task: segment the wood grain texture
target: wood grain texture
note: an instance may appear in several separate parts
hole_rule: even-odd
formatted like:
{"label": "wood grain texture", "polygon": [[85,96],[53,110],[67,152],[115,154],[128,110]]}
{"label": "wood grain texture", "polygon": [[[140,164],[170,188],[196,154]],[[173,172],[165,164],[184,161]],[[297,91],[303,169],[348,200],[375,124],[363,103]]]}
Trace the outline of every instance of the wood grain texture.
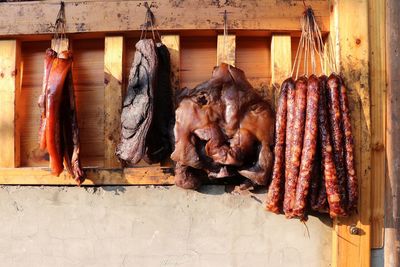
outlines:
{"label": "wood grain texture", "polygon": [[370,50],[369,54],[370,60],[370,77],[371,99],[371,142],[372,146],[371,155],[371,183],[371,203],[372,201],[371,215],[372,219],[371,224],[371,248],[383,248],[384,226],[384,205],[386,166],[385,137],[386,125],[386,70],[385,27],[385,1],[379,1],[369,0],[369,34]]}
{"label": "wood grain texture", "polygon": [[120,123],[122,99],[122,89],[123,61],[124,39],[122,36],[105,37],[104,58],[104,100],[104,126],[104,167],[109,168],[116,167],[120,167],[121,165],[115,154],[116,147],[120,137]]}
{"label": "wood grain texture", "polygon": [[387,130],[386,135],[387,147],[386,145],[388,167],[386,184],[385,189],[385,222],[384,261],[385,267],[396,267],[400,265],[400,180],[400,135],[400,123],[399,119],[400,109],[400,36],[399,30],[400,24],[399,16],[400,12],[400,2],[396,0],[388,0],[386,8],[386,46],[387,55],[386,62],[388,87],[387,88]]}
{"label": "wood grain texture", "polygon": [[78,123],[80,130],[81,152],[82,166],[87,167],[95,166],[100,167],[104,167],[104,153],[105,149],[104,142],[104,107],[105,103],[104,72],[104,39],[92,39],[88,40],[74,40],[72,44],[74,56],[73,71],[73,75],[77,108]]}
{"label": "wood grain texture", "polygon": [[[340,64],[340,72],[348,89],[349,104],[352,117],[353,133],[355,144],[355,151],[356,171],[359,182],[359,198],[358,213],[348,218],[339,219],[334,221],[333,236],[333,266],[348,267],[370,266],[371,245],[370,241],[371,219],[371,145],[370,147],[371,135],[370,100],[369,81],[369,46],[368,41],[369,37],[368,26],[368,0],[361,0],[357,1],[349,0],[333,1],[332,16],[336,19],[333,30],[335,33],[333,43],[336,44],[335,50],[338,56],[337,59]],[[356,235],[350,234],[350,229],[353,224],[360,229],[360,234]]]}
{"label": "wood grain texture", "polygon": [[271,39],[271,85],[274,102],[275,104],[279,95],[281,85],[284,80],[290,77],[292,68],[292,58],[291,43],[291,39],[290,35],[273,35]]}
{"label": "wood grain texture", "polygon": [[[152,9],[157,19],[158,28],[164,30],[223,29],[223,24],[221,18],[221,14],[225,9],[229,15],[228,28],[235,29],[268,30],[275,31],[291,31],[299,29],[299,19],[304,9],[302,1],[296,1],[278,0],[274,1],[256,0],[250,2],[246,0],[226,1],[215,1],[209,0],[199,1],[195,0],[175,1],[160,1],[152,1]],[[129,1],[85,1],[72,0],[65,1],[66,27],[66,33],[99,32],[113,32],[139,30],[144,20],[145,12],[144,1],[133,0]],[[59,7],[59,1],[35,1],[31,2],[0,3],[0,14],[8,14],[0,17],[0,36],[37,33],[35,34],[52,33],[53,27]],[[329,1],[323,0],[310,0],[306,3],[312,5],[323,30],[329,29]]]}
{"label": "wood grain texture", "polygon": [[217,37],[200,36],[202,37],[188,37],[184,36],[186,37],[181,37],[181,86],[184,87],[193,88],[197,85],[209,79],[210,78],[214,67],[215,67],[217,55]]}
{"label": "wood grain texture", "polygon": [[161,38],[162,43],[167,47],[170,54],[171,68],[171,80],[172,90],[175,95],[176,90],[180,90],[180,40],[180,36],[178,35],[162,35]]}
{"label": "wood grain texture", "polygon": [[16,40],[2,40],[0,43],[1,58],[0,56],[0,110],[1,114],[0,119],[0,138],[1,142],[0,151],[0,166],[12,168],[19,166],[19,135],[17,130],[15,121],[16,117],[15,109],[16,103],[16,94],[18,94],[20,83],[20,43]]}
{"label": "wood grain texture", "polygon": [[[152,167],[145,167],[143,168],[108,169],[98,168],[85,168],[87,176],[82,186],[89,185],[144,185],[148,184],[159,185],[171,185],[174,181],[173,173],[170,168]],[[58,177],[52,176],[48,168],[21,168],[1,169],[0,167],[0,184],[5,185],[76,185],[76,183],[72,177],[65,171]]]}
{"label": "wood grain texture", "polygon": [[260,37],[236,36],[236,66],[244,71],[249,81],[256,90],[263,96],[268,99],[272,100],[272,91],[270,86],[271,80],[271,55],[270,44],[271,40],[270,37]]}
{"label": "wood grain texture", "polygon": [[216,65],[218,66],[222,63],[226,63],[230,65],[235,66],[236,56],[235,57],[236,45],[236,36],[234,35],[228,35],[226,36],[222,35],[218,35],[217,38],[217,63]]}

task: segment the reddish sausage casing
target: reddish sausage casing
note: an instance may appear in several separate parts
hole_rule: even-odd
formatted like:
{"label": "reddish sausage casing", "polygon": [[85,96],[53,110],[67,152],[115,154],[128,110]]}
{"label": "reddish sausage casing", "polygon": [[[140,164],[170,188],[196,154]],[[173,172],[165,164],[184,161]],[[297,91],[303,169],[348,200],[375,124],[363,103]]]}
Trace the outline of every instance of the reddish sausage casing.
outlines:
{"label": "reddish sausage casing", "polygon": [[266,205],[266,209],[273,212],[278,213],[280,208],[280,204],[284,193],[285,169],[285,138],[286,134],[287,114],[287,96],[288,90],[294,91],[294,87],[295,85],[293,79],[289,78],[282,83],[280,95],[278,100],[277,107],[275,127],[275,134],[274,161],[272,179],[268,192],[267,196]]}
{"label": "reddish sausage casing", "polygon": [[296,82],[295,105],[295,114],[294,119],[293,128],[291,132],[292,137],[286,142],[290,142],[290,155],[288,159],[290,162],[288,173],[285,184],[285,189],[283,209],[286,217],[291,218],[293,217],[293,210],[295,202],[295,198],[297,181],[299,173],[300,164],[303,141],[304,131],[305,117],[307,90],[307,79],[304,77],[300,77]]}
{"label": "reddish sausage casing", "polygon": [[305,211],[310,184],[311,176],[313,170],[313,166],[316,153],[318,129],[317,123],[318,119],[318,112],[319,92],[318,79],[315,75],[311,75],[308,79],[307,90],[306,119],[304,129],[304,136],[301,159],[299,176],[297,181],[295,202],[293,211],[293,215],[302,219],[305,219]]}

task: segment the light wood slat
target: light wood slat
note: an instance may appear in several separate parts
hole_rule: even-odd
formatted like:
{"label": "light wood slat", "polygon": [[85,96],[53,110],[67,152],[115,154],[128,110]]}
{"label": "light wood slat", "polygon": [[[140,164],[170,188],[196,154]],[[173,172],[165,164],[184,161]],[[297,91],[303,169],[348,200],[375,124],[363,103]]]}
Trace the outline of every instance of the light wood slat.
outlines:
{"label": "light wood slat", "polygon": [[0,49],[1,53],[0,62],[0,110],[1,114],[0,119],[0,138],[1,142],[0,151],[0,167],[9,167],[11,168],[19,166],[19,133],[16,127],[16,115],[15,117],[16,96],[20,88],[20,43],[16,40],[5,40],[0,42]]}
{"label": "light wood slat", "polygon": [[291,43],[291,39],[290,35],[273,35],[271,39],[271,72],[272,76],[271,81],[271,91],[272,99],[274,99],[274,103],[276,103],[280,91],[280,87],[282,83],[285,79],[289,78],[291,74],[292,64]]}
{"label": "light wood slat", "polygon": [[[345,218],[334,221],[332,250],[333,254],[332,266],[345,267],[366,267],[370,266],[371,247],[370,239],[371,235],[371,175],[370,171],[371,165],[371,152],[370,143],[371,129],[369,83],[369,71],[368,67],[369,59],[369,47],[368,42],[369,38],[368,29],[368,0],[362,0],[356,1],[350,0],[334,1],[333,11],[332,15],[335,21],[330,25],[333,25],[333,43],[336,44],[335,49],[340,70],[348,89],[349,103],[352,116],[352,122],[355,145],[355,151],[356,171],[359,183],[359,200],[358,213],[349,218]],[[361,235],[354,235],[350,233],[351,225],[354,224],[360,229]]]}
{"label": "light wood slat", "polygon": [[385,45],[385,2],[381,1],[369,0],[369,4],[370,54],[370,77],[371,99],[371,142],[372,146],[371,163],[371,189],[372,214],[371,245],[372,248],[380,248],[383,246],[384,224],[384,203],[385,187],[386,165],[385,144],[386,122],[386,63],[385,58],[386,54]]}
{"label": "light wood slat", "polygon": [[400,109],[400,85],[399,81],[400,75],[400,38],[399,34],[400,22],[399,18],[400,10],[400,1],[396,0],[386,0],[386,16],[385,20],[386,30],[386,49],[387,55],[386,59],[387,77],[387,130],[386,135],[387,167],[388,165],[385,195],[385,229],[384,252],[384,266],[389,267],[400,266],[400,170],[399,166],[400,158],[400,123],[399,119]]}
{"label": "light wood slat", "polygon": [[235,57],[236,45],[236,36],[234,35],[228,35],[226,36],[222,35],[218,35],[217,40],[217,66],[221,64],[221,63],[225,63],[230,65],[235,66],[236,56]]}
{"label": "light wood slat", "polygon": [[[225,10],[229,13],[228,27],[234,29],[268,30],[275,31],[288,31],[299,30],[299,20],[304,8],[302,3],[294,4],[290,1],[284,0],[269,1],[261,0],[255,0],[250,3],[246,0],[226,1],[199,1],[195,0],[175,1],[152,1],[152,9],[157,19],[159,30],[177,30],[222,29],[221,13]],[[74,0],[65,2],[66,26],[66,33],[99,32],[114,32],[140,30],[144,20],[145,12],[144,1],[82,1]],[[0,36],[23,34],[35,34],[52,33],[54,29],[52,26],[55,20],[59,7],[59,2],[50,3],[46,1],[35,1],[33,2],[9,3],[0,3],[0,14],[8,14],[0,17]],[[318,20],[325,31],[329,28],[329,1],[307,1],[313,6]]]}
{"label": "light wood slat", "polygon": [[104,166],[107,168],[120,167],[120,163],[115,155],[115,150],[120,137],[120,118],[122,99],[123,51],[124,49],[124,38],[121,36],[105,37],[104,62],[104,141]]}
{"label": "light wood slat", "polygon": [[[152,167],[145,167],[143,168],[109,169],[95,168],[85,168],[87,176],[86,180],[82,185],[145,185],[149,184],[160,185],[169,185],[174,183],[174,178],[170,168]],[[5,185],[76,185],[76,183],[65,170],[59,177],[52,176],[48,168],[21,168],[1,169],[0,167],[0,184]]]}

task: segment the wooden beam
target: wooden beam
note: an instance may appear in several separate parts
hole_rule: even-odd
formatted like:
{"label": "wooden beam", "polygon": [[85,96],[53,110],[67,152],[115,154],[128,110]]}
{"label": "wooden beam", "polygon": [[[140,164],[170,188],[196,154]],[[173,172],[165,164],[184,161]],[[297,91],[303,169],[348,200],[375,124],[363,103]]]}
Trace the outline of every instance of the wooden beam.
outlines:
{"label": "wooden beam", "polygon": [[[348,92],[350,108],[352,115],[352,122],[355,145],[355,152],[356,168],[359,184],[359,200],[358,213],[348,218],[334,220],[332,258],[333,266],[344,267],[348,266],[365,267],[370,266],[370,260],[371,246],[370,242],[371,198],[371,176],[370,172],[371,166],[371,152],[370,139],[371,135],[370,112],[369,77],[369,72],[368,65],[369,61],[368,8],[368,0],[360,0],[356,1],[350,0],[336,0],[332,2],[333,8],[332,15],[335,21],[333,22],[334,40],[337,64],[340,66],[340,72],[348,88]],[[352,234],[350,230],[355,227],[359,229],[358,234]]]}
{"label": "wooden beam", "polygon": [[369,0],[369,34],[370,50],[369,54],[370,62],[370,77],[371,99],[371,142],[372,146],[371,157],[371,185],[371,219],[371,248],[382,248],[383,244],[384,226],[384,202],[385,188],[386,166],[385,138],[386,124],[386,63],[385,59],[386,55],[385,46],[385,1],[381,1]]}
{"label": "wooden beam", "polygon": [[400,23],[399,17],[400,11],[400,2],[397,0],[386,0],[386,46],[387,56],[386,60],[387,76],[387,128],[386,137],[387,147],[386,145],[388,167],[385,191],[385,229],[384,252],[384,261],[385,267],[389,267],[400,266],[400,173],[400,123],[399,119],[400,111],[400,41],[399,31]]}
{"label": "wooden beam", "polygon": [[230,65],[235,66],[236,56],[235,57],[236,45],[236,36],[234,35],[228,35],[226,36],[222,35],[218,35],[217,42],[217,66],[221,64],[221,63],[225,63]]}
{"label": "wooden beam", "polygon": [[[199,1],[195,0],[175,1],[159,1],[152,1],[152,11],[154,12],[159,30],[195,30],[223,29],[221,14],[225,9],[229,15],[228,28],[237,30],[246,29],[272,31],[299,31],[299,18],[304,10],[302,2],[295,3],[285,0],[266,1],[262,0],[255,0],[250,3],[246,0],[226,1]],[[130,0],[124,1],[109,1],[105,0],[93,1],[70,0],[65,2],[66,26],[66,33],[99,32],[115,32],[140,30],[144,19],[146,9],[143,1]],[[0,17],[0,36],[27,34],[38,34],[53,33],[53,26],[59,7],[59,1],[35,1],[33,2],[22,2],[0,3],[0,14],[8,14]],[[329,1],[312,1],[313,8],[323,31],[329,30]]]}
{"label": "wooden beam", "polygon": [[173,92],[175,92],[181,88],[180,85],[180,36],[178,35],[162,35],[161,38],[162,43],[167,46],[168,49],[170,54],[171,66],[171,81]]}
{"label": "wooden beam", "polygon": [[104,64],[104,88],[105,86],[104,95],[104,135],[105,139],[104,148],[104,166],[107,168],[119,167],[120,165],[115,154],[115,149],[120,137],[120,119],[122,100],[122,83],[123,61],[123,47],[124,41],[122,36],[114,36],[112,37],[105,37]]}
{"label": "wooden beam", "polygon": [[[144,185],[148,184],[159,185],[170,185],[174,183],[173,173],[171,168],[153,167],[139,167],[135,168],[113,169],[85,168],[87,176],[85,182],[81,185]],[[51,175],[49,168],[29,168],[1,169],[0,167],[0,184],[5,185],[76,185],[76,183],[72,177],[65,171],[58,177]]]}
{"label": "wooden beam", "polygon": [[16,40],[4,40],[0,42],[0,49],[1,53],[0,62],[0,114],[1,112],[0,121],[0,138],[1,142],[0,149],[0,167],[7,167],[11,168],[18,167],[19,163],[19,132],[16,128],[16,117],[15,115],[16,99],[20,86],[20,74],[21,70],[20,61],[20,43]]}
{"label": "wooden beam", "polygon": [[292,65],[291,44],[291,39],[290,35],[273,35],[271,39],[271,73],[272,77],[271,82],[271,88],[272,92],[270,94],[272,99],[276,102],[279,95],[281,85],[284,80],[288,78],[291,74]]}

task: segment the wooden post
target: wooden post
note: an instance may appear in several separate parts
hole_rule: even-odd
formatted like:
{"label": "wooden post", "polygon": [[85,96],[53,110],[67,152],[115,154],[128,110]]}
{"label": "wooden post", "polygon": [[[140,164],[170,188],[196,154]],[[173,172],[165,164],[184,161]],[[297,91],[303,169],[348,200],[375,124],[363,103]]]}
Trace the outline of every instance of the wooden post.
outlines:
{"label": "wooden post", "polygon": [[120,164],[115,155],[115,149],[120,137],[120,117],[122,101],[122,81],[123,59],[123,47],[124,41],[122,36],[115,36],[111,37],[105,37],[104,72],[104,84],[105,88],[104,95],[104,116],[105,114],[104,121],[105,152],[104,167],[109,168],[120,167]]}
{"label": "wooden post", "polygon": [[386,123],[386,63],[385,58],[386,54],[385,47],[385,1],[369,0],[369,10],[370,50],[369,54],[370,60],[370,77],[371,99],[371,142],[372,146],[371,155],[371,183],[371,210],[372,214],[371,227],[371,248],[381,248],[383,245],[384,223],[384,203],[385,187],[386,165],[385,139]]}
{"label": "wooden post", "polygon": [[[334,0],[332,4],[334,21],[331,25],[333,34],[337,64],[340,68],[340,72],[348,89],[348,94],[351,113],[355,148],[356,171],[359,183],[359,198],[358,213],[348,218],[339,219],[334,221],[333,236],[333,266],[344,267],[365,267],[370,266],[371,245],[370,241],[371,199],[371,177],[370,173],[371,165],[371,139],[369,77],[369,70],[368,65],[369,61],[368,8],[368,0],[360,0],[356,1],[350,0]],[[359,230],[351,233],[351,229]]]}
{"label": "wooden post", "polygon": [[171,81],[173,92],[180,89],[180,36],[178,35],[162,35],[161,38],[162,43],[167,46],[168,49],[170,54],[171,66]]}
{"label": "wooden post", "polygon": [[400,130],[400,123],[399,119],[400,113],[400,40],[399,31],[400,23],[399,19],[400,9],[400,2],[397,0],[386,0],[387,7],[386,12],[386,25],[387,77],[388,86],[387,89],[387,130],[386,134],[387,140],[387,156],[388,168],[385,195],[385,224],[384,261],[385,267],[396,267],[400,266],[400,199]]}
{"label": "wooden post", "polygon": [[11,168],[18,167],[19,163],[19,134],[16,128],[16,108],[16,95],[20,87],[20,74],[21,70],[20,63],[20,43],[16,40],[2,40],[0,43],[1,58],[0,59],[0,110],[1,114],[0,119],[0,138],[1,142],[0,149],[0,167],[6,167]]}
{"label": "wooden post", "polygon": [[292,65],[291,44],[291,39],[290,35],[273,35],[271,41],[271,73],[272,77],[271,82],[272,93],[271,95],[272,99],[276,102],[279,95],[281,85],[284,80],[288,78],[291,74]]}
{"label": "wooden post", "polygon": [[222,63],[226,63],[230,65],[235,66],[236,56],[235,58],[236,42],[236,36],[234,35],[228,35],[226,36],[222,35],[218,35],[217,42],[217,65],[219,65]]}

